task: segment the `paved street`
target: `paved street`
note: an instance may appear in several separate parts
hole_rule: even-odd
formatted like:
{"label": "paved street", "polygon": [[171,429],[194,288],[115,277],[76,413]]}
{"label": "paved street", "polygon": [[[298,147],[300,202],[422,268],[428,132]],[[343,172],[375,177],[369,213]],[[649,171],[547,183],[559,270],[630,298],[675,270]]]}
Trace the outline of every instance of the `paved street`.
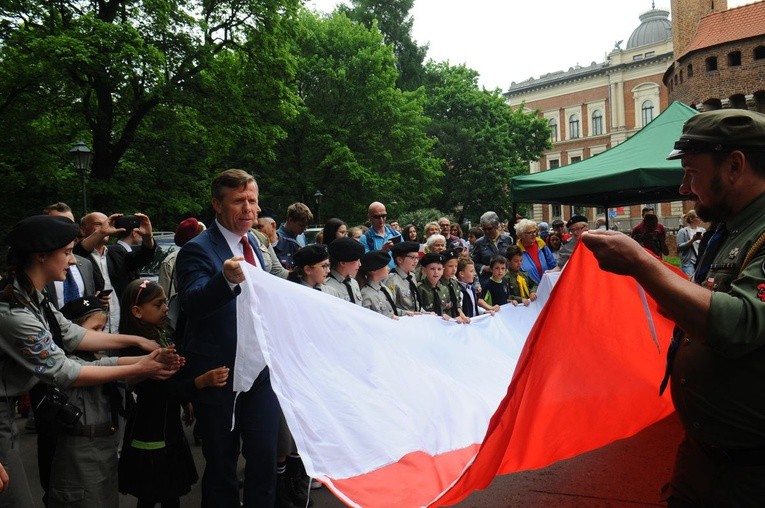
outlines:
{"label": "paved street", "polygon": [[[457,507],[467,508],[542,507],[553,506],[557,508],[634,507],[662,506],[659,490],[669,477],[675,449],[681,437],[681,429],[677,418],[674,414],[633,437],[542,469],[497,477],[487,490],[474,493]],[[38,499],[41,495],[36,474],[34,434],[23,433],[22,448],[25,452],[27,472]],[[312,492],[315,508],[340,508],[344,506],[325,487]],[[198,483],[190,494],[182,499],[181,506],[196,507],[200,505]],[[121,495],[120,508],[135,507],[135,499]],[[200,447],[192,447],[200,474],[203,466]],[[23,428],[25,420],[20,418],[17,423]],[[37,508],[42,508],[42,503],[38,501]]]}

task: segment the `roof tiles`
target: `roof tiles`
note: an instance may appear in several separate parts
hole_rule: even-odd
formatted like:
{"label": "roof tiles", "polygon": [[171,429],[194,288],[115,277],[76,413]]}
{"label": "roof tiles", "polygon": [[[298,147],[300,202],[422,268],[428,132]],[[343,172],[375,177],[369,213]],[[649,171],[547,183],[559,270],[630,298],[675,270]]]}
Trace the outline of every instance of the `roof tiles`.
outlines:
{"label": "roof tiles", "polygon": [[746,5],[723,11],[712,13],[702,17],[695,35],[683,53],[684,56],[694,51],[726,43],[758,36],[765,35],[765,0],[755,3]]}

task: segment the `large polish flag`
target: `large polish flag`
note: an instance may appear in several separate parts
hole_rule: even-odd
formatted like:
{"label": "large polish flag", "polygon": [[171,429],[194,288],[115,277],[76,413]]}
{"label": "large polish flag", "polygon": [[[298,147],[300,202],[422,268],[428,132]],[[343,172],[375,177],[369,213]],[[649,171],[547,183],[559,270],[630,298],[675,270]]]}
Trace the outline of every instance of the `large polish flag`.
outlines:
{"label": "large polish flag", "polygon": [[[527,307],[504,306],[495,316],[484,315],[463,326],[434,316],[405,317],[396,321],[312,289],[268,275],[249,266],[238,302],[240,352],[256,347],[270,368],[272,384],[309,475],[320,479],[340,500],[353,507],[411,507],[450,505],[489,485],[497,474],[540,468],[634,434],[674,411],[668,394],[657,396],[673,324],[657,312],[656,305],[631,278],[601,272],[590,250],[578,247],[561,276],[543,277],[538,300]],[[246,362],[236,362],[233,388],[243,390],[254,373],[246,374]]]}

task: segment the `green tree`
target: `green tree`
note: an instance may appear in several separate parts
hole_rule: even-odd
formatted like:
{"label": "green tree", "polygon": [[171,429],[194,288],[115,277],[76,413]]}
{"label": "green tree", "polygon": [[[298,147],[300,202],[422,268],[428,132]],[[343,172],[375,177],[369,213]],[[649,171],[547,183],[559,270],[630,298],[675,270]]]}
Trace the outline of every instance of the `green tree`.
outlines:
{"label": "green tree", "polygon": [[281,211],[292,201],[302,201],[310,205],[315,191],[320,189],[324,196],[322,211],[323,217],[340,216],[350,221],[365,220],[368,203],[375,200],[389,203],[395,200],[402,210],[429,199],[440,191],[434,184],[440,175],[439,162],[430,155],[432,142],[424,133],[428,121],[423,114],[424,95],[421,91],[403,92],[395,86],[397,73],[391,48],[383,44],[380,32],[354,23],[341,13],[322,18],[306,10],[300,19],[296,88],[300,101],[296,118],[288,127],[288,137],[281,145],[278,160],[265,171],[260,179],[266,205]]}
{"label": "green tree", "polygon": [[[270,61],[277,66],[289,66],[289,56],[281,39],[283,25],[290,22],[300,0],[117,0],[88,2],[62,0],[57,2],[33,1],[5,3],[0,9],[1,31],[4,37],[1,56],[4,66],[17,69],[32,63],[28,70],[15,71],[15,81],[5,81],[0,92],[0,109],[25,96],[52,96],[53,102],[61,98],[74,106],[91,137],[94,155],[92,177],[105,179],[114,175],[120,161],[136,138],[139,128],[151,111],[161,104],[172,104],[183,101],[185,88],[224,51],[267,50],[272,56]],[[281,70],[261,73],[262,87],[282,88]],[[252,46],[252,41],[260,39],[260,44]]]}
{"label": "green tree", "polygon": [[509,184],[512,176],[528,172],[528,162],[539,158],[542,150],[548,146],[549,130],[545,122],[538,118],[537,112],[525,113],[522,106],[515,110],[506,104],[499,90],[490,91],[479,89],[477,72],[464,66],[452,66],[447,62],[438,63],[430,62],[426,67],[426,84],[427,104],[424,112],[432,119],[427,131],[436,141],[434,155],[443,160],[443,177],[440,182],[442,193],[434,203],[437,208],[456,212],[460,223],[465,216],[475,220],[483,212],[491,209],[505,217],[511,212]]}
{"label": "green tree", "polygon": [[345,13],[353,20],[361,23],[370,28],[376,26],[384,36],[385,43],[391,45],[396,59],[396,64],[399,74],[396,85],[403,90],[415,90],[424,83],[424,62],[427,54],[428,46],[418,46],[412,35],[413,19],[409,14],[414,4],[414,0],[351,0],[352,7],[341,5],[340,10]]}

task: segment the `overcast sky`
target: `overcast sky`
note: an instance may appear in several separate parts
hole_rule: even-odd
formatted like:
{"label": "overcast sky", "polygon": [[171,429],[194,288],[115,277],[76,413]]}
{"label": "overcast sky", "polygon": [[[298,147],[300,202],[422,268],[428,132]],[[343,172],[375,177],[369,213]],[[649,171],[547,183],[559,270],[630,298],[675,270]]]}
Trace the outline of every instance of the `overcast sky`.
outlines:
{"label": "overcast sky", "polygon": [[[639,16],[653,7],[651,0],[582,0],[578,1],[558,0],[416,0],[411,14],[414,19],[413,35],[419,44],[429,44],[428,57],[438,61],[448,61],[453,64],[464,64],[480,73],[480,85],[490,89],[497,87],[505,91],[513,81],[518,82],[550,72],[568,69],[576,65],[586,66],[594,62],[603,62],[616,41],[623,40],[621,48],[625,48],[630,35],[640,24]],[[306,0],[307,7],[323,12],[331,12],[340,0]],[[750,0],[727,0],[729,8],[754,2]],[[670,0],[657,0],[656,8],[669,10]]]}

